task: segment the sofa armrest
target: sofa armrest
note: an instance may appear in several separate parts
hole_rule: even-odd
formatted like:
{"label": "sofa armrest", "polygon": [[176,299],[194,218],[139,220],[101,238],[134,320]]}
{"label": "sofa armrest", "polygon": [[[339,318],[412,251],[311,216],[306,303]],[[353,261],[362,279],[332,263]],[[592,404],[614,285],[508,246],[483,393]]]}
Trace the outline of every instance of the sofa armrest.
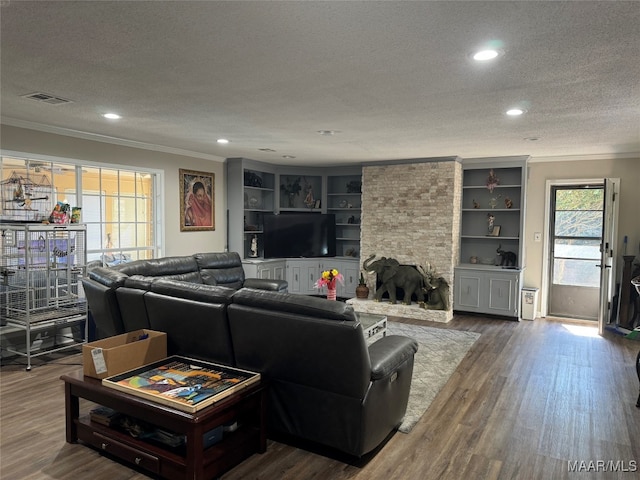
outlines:
{"label": "sofa armrest", "polygon": [[107,287],[114,289],[125,284],[125,280],[130,277],[126,274],[112,268],[100,267],[94,267],[89,273],[89,278]]}
{"label": "sofa armrest", "polygon": [[409,337],[397,335],[386,336],[369,346],[369,352],[371,364],[371,379],[376,380],[387,377],[395,371],[409,359],[414,356],[418,349],[418,345],[417,341]]}
{"label": "sofa armrest", "polygon": [[244,282],[243,287],[248,288],[280,292],[287,292],[288,288],[288,282],[284,280],[269,279],[253,278],[246,278]]}

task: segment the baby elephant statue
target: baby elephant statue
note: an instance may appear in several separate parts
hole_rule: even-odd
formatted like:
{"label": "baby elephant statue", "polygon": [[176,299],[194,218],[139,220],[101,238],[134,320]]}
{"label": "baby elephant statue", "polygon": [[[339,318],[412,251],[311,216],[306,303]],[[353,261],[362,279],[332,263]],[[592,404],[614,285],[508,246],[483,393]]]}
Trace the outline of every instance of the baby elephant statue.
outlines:
{"label": "baby elephant statue", "polygon": [[506,251],[502,250],[501,243],[497,250],[497,254],[501,257],[501,261],[500,265],[509,267],[510,266],[515,267],[517,262],[517,256],[514,252]]}
{"label": "baby elephant statue", "polygon": [[388,292],[390,303],[396,304],[396,288],[402,289],[404,293],[403,304],[410,305],[412,294],[416,295],[418,302],[424,302],[424,297],[423,288],[424,284],[423,277],[417,269],[409,265],[400,265],[397,259],[382,257],[374,262],[375,254],[373,254],[363,262],[363,269],[368,272],[377,274],[377,278],[382,282],[381,286],[376,291],[374,301],[380,301],[384,293]]}
{"label": "baby elephant statue", "polygon": [[429,265],[427,269],[420,266],[418,267],[422,274],[426,285],[425,289],[427,300],[419,305],[422,308],[433,310],[449,310],[450,304],[450,288],[448,282]]}

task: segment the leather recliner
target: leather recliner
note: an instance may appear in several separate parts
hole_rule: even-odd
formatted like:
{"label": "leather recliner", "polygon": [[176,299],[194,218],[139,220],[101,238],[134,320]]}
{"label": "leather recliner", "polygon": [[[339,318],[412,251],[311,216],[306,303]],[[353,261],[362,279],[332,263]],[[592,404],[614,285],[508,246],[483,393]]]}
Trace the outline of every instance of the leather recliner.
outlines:
{"label": "leather recliner", "polygon": [[402,421],[407,406],[417,342],[405,336],[386,336],[367,347],[360,322],[351,307],[341,302],[329,302],[324,299],[283,293],[267,292],[245,288],[236,292],[228,309],[229,321],[236,367],[259,372],[269,381],[269,404],[268,427],[270,432],[291,435],[328,446],[354,456],[360,457],[376,448]]}

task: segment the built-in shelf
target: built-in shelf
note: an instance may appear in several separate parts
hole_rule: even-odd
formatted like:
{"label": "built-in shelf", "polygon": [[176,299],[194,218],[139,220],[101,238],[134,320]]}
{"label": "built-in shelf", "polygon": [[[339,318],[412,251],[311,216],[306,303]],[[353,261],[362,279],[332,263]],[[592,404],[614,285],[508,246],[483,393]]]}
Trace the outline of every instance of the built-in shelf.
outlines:
{"label": "built-in shelf", "polygon": [[[523,221],[527,156],[496,159],[475,159],[463,162],[463,185],[461,210],[460,263],[455,269],[454,288],[454,309],[458,310],[514,317],[519,315],[519,294],[524,266]],[[504,266],[497,249],[516,253],[516,265]],[[491,191],[487,184],[491,169],[498,180]],[[489,233],[490,225],[494,227],[493,234]]]}

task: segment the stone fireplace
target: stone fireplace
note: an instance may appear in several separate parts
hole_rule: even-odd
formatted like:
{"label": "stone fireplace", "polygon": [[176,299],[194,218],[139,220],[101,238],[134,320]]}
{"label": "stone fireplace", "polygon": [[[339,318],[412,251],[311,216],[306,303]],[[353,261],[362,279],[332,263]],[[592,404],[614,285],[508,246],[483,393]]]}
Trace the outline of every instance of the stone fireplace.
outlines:
{"label": "stone fireplace", "polygon": [[[365,300],[352,300],[355,310],[434,321],[447,322],[453,317],[453,273],[459,257],[459,244],[462,186],[462,166],[457,157],[419,159],[367,166],[363,167],[361,242],[361,263],[372,254],[395,258],[402,264],[426,266],[430,263],[451,286],[449,311],[429,310],[421,308],[415,303],[410,306]],[[376,286],[375,275],[365,275],[372,299]]]}

